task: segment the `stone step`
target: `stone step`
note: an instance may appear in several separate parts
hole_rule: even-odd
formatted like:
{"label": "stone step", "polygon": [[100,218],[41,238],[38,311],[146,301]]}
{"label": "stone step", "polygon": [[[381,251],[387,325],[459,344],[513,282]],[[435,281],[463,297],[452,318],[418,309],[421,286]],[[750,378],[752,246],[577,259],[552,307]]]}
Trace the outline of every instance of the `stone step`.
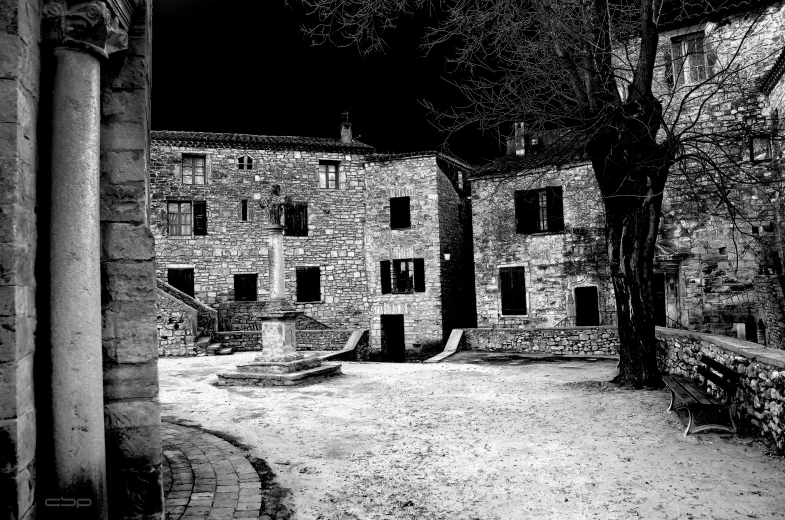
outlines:
{"label": "stone step", "polygon": [[316,357],[312,357],[286,362],[254,362],[247,364],[237,366],[237,372],[262,373],[292,373],[318,367],[322,362],[320,358]]}
{"label": "stone step", "polygon": [[226,348],[222,348],[215,353],[218,355],[229,355],[233,353],[233,348],[231,347],[224,347]]}
{"label": "stone step", "polygon": [[207,345],[207,347],[206,347],[208,351],[215,352],[221,349],[222,347],[222,343],[214,343]]}
{"label": "stone step", "polygon": [[199,347],[203,348],[210,344],[212,340],[210,336],[202,336],[196,339],[196,343]]}
{"label": "stone step", "polygon": [[340,364],[335,364],[329,363],[318,367],[291,373],[265,373],[241,372],[218,374],[218,386],[290,386],[315,383],[331,377],[341,375]]}

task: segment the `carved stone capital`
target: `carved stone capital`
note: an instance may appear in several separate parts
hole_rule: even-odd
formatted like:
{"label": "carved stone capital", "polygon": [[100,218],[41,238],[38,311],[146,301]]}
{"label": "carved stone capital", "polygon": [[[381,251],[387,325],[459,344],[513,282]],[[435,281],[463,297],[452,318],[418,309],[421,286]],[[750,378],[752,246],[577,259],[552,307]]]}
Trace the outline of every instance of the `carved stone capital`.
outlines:
{"label": "carved stone capital", "polygon": [[105,58],[111,53],[126,49],[128,45],[128,37],[126,32],[119,27],[118,19],[114,16],[103,1],[95,1],[76,4],[69,7],[64,0],[46,0],[43,9],[43,33],[46,38],[56,44],[80,49],[95,53]]}

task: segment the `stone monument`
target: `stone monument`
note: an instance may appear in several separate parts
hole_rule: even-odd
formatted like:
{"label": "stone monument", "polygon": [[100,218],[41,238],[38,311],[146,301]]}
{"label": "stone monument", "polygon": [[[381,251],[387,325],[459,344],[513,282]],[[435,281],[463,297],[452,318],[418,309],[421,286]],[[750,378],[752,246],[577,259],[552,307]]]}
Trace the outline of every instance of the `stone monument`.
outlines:
{"label": "stone monument", "polygon": [[283,241],[284,226],[282,223],[290,197],[281,197],[279,185],[273,185],[268,196],[260,201],[260,207],[268,212],[268,223],[266,227],[269,237],[269,269],[270,299],[262,317],[261,336],[262,351],[251,364],[237,365],[237,372],[218,374],[219,385],[261,386],[274,385],[296,385],[316,382],[341,373],[339,363],[323,363],[319,357],[307,357],[297,350],[295,320],[300,313],[285,295],[285,271]]}

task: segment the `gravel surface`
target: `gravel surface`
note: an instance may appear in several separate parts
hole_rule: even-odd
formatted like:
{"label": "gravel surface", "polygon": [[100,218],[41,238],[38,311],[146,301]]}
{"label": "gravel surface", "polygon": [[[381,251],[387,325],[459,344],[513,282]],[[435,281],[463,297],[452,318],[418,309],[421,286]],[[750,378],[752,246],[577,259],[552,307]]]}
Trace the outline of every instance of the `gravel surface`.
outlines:
{"label": "gravel surface", "polygon": [[764,446],[754,439],[727,434],[703,433],[684,438],[682,423],[675,414],[667,415],[668,391],[630,391],[603,384],[615,375],[615,361],[566,361],[512,364],[462,362],[423,364],[343,363],[344,375],[312,386],[287,388],[216,387],[216,374],[253,359],[253,352],[223,357],[162,358],[159,363],[163,414],[230,434],[255,449],[254,455],[266,460],[278,477],[278,484],[289,489],[295,519],[463,519],[594,518],[602,519],[785,518],[784,459],[767,455]]}

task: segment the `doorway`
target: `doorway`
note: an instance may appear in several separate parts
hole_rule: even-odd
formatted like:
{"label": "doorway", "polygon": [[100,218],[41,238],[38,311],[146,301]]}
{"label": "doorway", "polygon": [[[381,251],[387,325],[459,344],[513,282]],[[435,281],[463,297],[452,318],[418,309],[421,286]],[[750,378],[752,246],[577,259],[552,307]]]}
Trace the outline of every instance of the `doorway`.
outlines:
{"label": "doorway", "polygon": [[170,268],[167,272],[167,283],[191,297],[194,296],[194,268]]}
{"label": "doorway", "polygon": [[655,325],[665,327],[666,323],[667,308],[666,307],[665,284],[665,273],[653,273],[652,284],[652,296],[653,300]]}
{"label": "doorway", "polygon": [[384,361],[393,362],[405,362],[404,323],[404,315],[381,315],[381,341],[382,357]]}
{"label": "doorway", "polygon": [[595,326],[599,325],[598,291],[596,286],[589,286],[585,287],[577,287],[574,289],[575,297],[575,310],[576,314],[575,323],[576,326]]}

